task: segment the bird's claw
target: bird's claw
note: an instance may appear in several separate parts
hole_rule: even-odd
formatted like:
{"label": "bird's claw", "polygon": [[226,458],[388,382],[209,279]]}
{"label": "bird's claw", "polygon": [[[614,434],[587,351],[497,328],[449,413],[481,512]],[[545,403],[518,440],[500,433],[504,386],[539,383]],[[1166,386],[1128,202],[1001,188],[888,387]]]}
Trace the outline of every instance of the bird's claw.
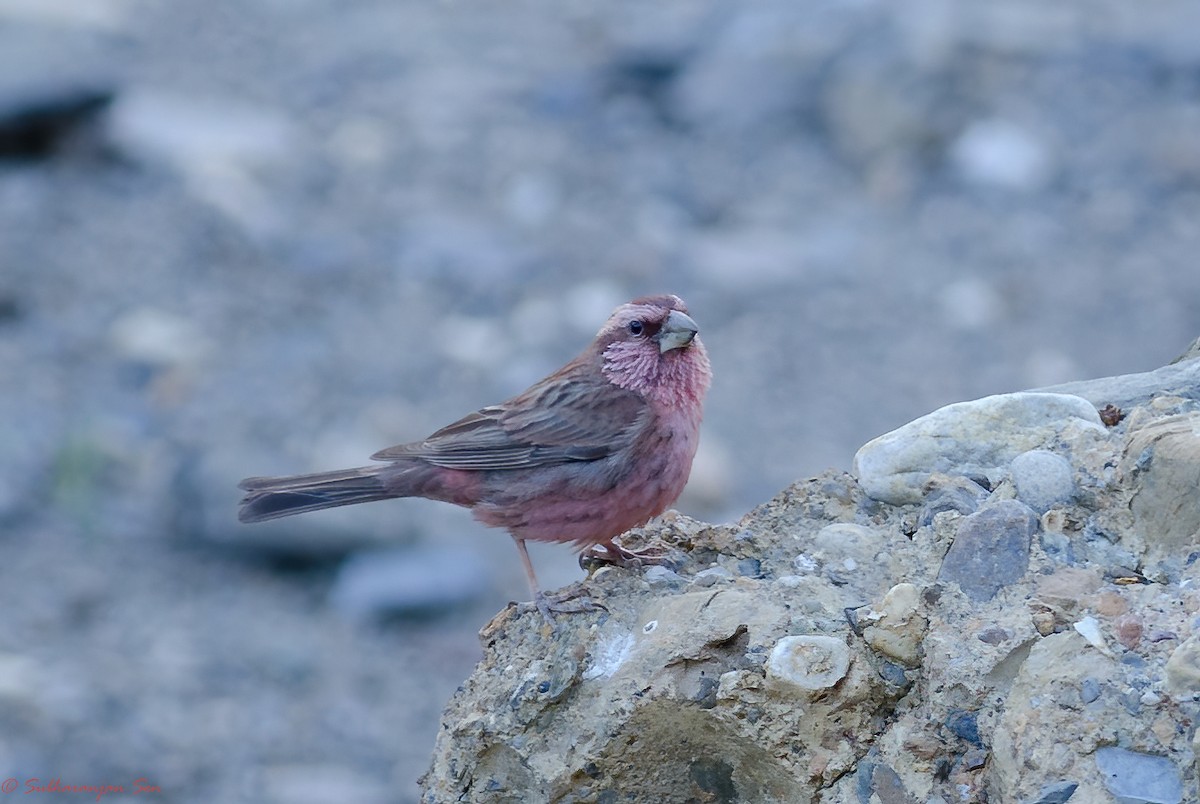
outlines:
{"label": "bird's claw", "polygon": [[604,605],[594,601],[582,590],[574,589],[559,593],[555,595],[547,595],[539,591],[533,601],[533,605],[542,615],[545,620],[552,628],[557,624],[553,614],[571,614],[584,613],[599,610],[608,611]]}
{"label": "bird's claw", "polygon": [[614,542],[608,542],[591,546],[582,551],[579,558],[580,567],[587,571],[593,571],[602,566],[609,565],[629,569],[638,569],[650,565],[673,565],[671,549],[665,546],[650,546],[640,551],[633,551],[622,547]]}

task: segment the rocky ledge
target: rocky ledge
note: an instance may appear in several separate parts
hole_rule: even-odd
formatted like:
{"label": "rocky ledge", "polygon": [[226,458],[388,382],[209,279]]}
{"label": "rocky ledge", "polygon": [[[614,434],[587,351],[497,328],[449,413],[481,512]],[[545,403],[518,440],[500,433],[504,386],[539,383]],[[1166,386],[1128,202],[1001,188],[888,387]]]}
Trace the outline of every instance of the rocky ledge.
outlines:
{"label": "rocky ledge", "polygon": [[830,473],[793,485],[734,525],[709,525],[675,515],[627,537],[627,545],[666,543],[676,560],[672,568],[600,569],[580,589],[603,609],[561,618],[554,632],[526,607],[509,607],[483,629],[484,658],[449,703],[423,790],[427,802],[820,802],[831,804],[970,802],[1177,802],[1197,800],[1195,725],[1200,708],[1200,359],[1190,354],[1160,370],[949,405],[869,443],[856,454],[853,475]]}

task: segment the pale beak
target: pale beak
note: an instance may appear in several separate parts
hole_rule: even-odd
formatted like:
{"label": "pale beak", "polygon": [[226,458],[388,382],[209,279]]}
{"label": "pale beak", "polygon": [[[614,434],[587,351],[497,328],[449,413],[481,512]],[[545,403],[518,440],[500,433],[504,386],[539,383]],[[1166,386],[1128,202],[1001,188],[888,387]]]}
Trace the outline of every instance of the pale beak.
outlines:
{"label": "pale beak", "polygon": [[698,332],[698,326],[692,318],[680,311],[671,311],[657,335],[661,354],[671,350],[685,347],[691,344]]}

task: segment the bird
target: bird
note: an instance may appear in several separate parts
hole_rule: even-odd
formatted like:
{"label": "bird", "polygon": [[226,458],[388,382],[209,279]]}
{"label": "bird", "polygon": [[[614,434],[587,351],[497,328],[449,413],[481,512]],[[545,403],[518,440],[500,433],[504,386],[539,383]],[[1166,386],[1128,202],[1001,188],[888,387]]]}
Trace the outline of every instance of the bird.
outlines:
{"label": "bird", "polygon": [[712,370],[695,322],[682,299],[672,294],[639,297],[616,308],[590,343],[575,359],[514,397],[468,414],[419,441],[384,448],[369,457],[377,464],[334,471],[278,477],[251,477],[241,481],[240,522],[251,523],[339,506],[406,497],[421,497],[466,507],[484,525],[506,529],[514,541],[537,609],[553,624],[552,610],[572,611],[542,593],[526,548],[526,541],[571,543],[579,550],[599,548],[613,564],[644,557],[618,546],[616,537],[662,513],[681,496],[698,446],[704,399],[711,384]]}

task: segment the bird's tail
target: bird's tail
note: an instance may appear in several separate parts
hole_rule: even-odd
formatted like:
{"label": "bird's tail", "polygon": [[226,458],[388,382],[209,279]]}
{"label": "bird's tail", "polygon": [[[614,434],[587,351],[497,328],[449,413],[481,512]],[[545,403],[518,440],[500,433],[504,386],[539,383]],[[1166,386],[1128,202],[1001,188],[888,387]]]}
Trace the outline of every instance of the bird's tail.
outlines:
{"label": "bird's tail", "polygon": [[379,474],[387,465],[365,467],[321,473],[280,477],[254,477],[243,480],[238,486],[247,492],[240,504],[238,517],[241,522],[258,522],[291,515],[345,505],[393,498],[401,495],[386,490]]}

